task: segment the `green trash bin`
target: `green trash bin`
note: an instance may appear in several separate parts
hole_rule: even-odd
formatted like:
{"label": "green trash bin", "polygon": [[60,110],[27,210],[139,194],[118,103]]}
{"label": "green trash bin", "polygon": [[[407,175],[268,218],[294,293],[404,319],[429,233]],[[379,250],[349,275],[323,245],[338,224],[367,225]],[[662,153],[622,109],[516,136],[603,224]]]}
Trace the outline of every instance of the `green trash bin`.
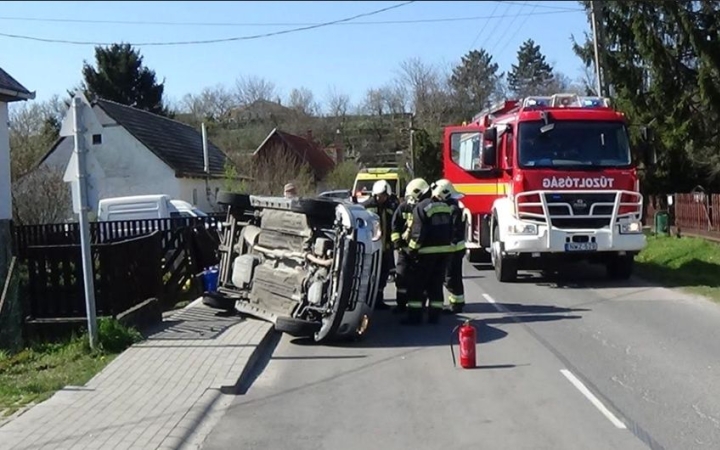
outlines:
{"label": "green trash bin", "polygon": [[667,211],[663,210],[656,212],[654,218],[655,234],[669,234],[669,215]]}

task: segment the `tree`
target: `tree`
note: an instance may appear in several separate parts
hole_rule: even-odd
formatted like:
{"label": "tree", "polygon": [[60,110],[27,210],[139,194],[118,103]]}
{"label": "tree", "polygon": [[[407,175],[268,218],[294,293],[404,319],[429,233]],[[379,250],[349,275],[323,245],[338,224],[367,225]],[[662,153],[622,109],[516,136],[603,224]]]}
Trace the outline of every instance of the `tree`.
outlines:
{"label": "tree", "polygon": [[430,182],[442,178],[442,147],[440,143],[433,140],[427,131],[423,130],[415,131],[414,140],[415,160],[414,177],[422,177]]}
{"label": "tree", "polygon": [[305,87],[292,89],[288,99],[288,107],[303,115],[312,116],[319,114],[320,110],[320,106],[315,100],[313,92],[309,89]]}
{"label": "tree", "polygon": [[143,58],[138,50],[132,48],[130,44],[114,44],[107,47],[99,46],[95,48],[95,60],[96,68],[84,61],[82,72],[84,80],[83,89],[89,98],[101,98],[162,115],[168,115],[169,111],[163,105],[164,81],[158,84],[155,72],[143,65]]}
{"label": "tree", "polygon": [[204,88],[198,95],[186,94],[183,98],[181,104],[183,109],[192,115],[196,120],[210,120],[221,121],[227,118],[230,111],[237,106],[236,100],[231,92],[221,85],[211,87]]}
{"label": "tree", "polygon": [[70,212],[70,188],[63,180],[64,168],[36,167],[41,159],[50,149],[59,136],[60,124],[65,113],[63,102],[56,96],[46,102],[32,102],[13,105],[10,116],[10,146],[13,211],[14,220],[19,224],[40,224],[66,221]]}
{"label": "tree", "polygon": [[346,160],[337,165],[328,175],[325,180],[326,185],[328,190],[345,189],[351,189],[358,171],[358,166],[354,161]]}
{"label": "tree", "polygon": [[435,129],[448,120],[452,108],[452,104],[447,77],[435,66],[426,64],[418,58],[412,58],[401,62],[400,67],[400,77],[398,81],[408,93],[410,106],[415,112],[418,122]]}
{"label": "tree", "polygon": [[540,46],[535,44],[532,39],[528,39],[520,47],[517,53],[517,64],[513,64],[507,78],[509,90],[518,98],[522,98],[531,95],[543,95],[552,94],[554,79],[552,66],[546,62],[545,56],[541,53]]}
{"label": "tree", "polygon": [[453,68],[450,80],[450,85],[454,92],[458,105],[458,112],[465,118],[472,116],[487,106],[500,95],[503,73],[499,73],[499,65],[492,60],[492,56],[483,49],[470,51],[462,58],[460,64]]}
{"label": "tree", "polygon": [[[656,2],[650,3],[602,2],[600,60],[604,83],[612,95],[614,104],[627,115],[634,143],[639,143],[639,126],[652,124],[657,136],[652,145],[658,151],[659,162],[648,172],[645,187],[648,191],[665,193],[688,191],[700,183],[707,189],[720,188],[720,154],[717,143],[720,133],[717,124],[720,119],[720,85],[717,75],[720,71],[720,44],[716,39],[720,24],[720,5],[716,2]],[[586,34],[583,44],[575,42],[574,50],[588,68],[594,64],[592,42]],[[583,1],[583,6],[590,17],[590,1]]]}
{"label": "tree", "polygon": [[273,101],[278,97],[277,86],[272,82],[263,78],[255,76],[244,76],[236,79],[236,98],[238,103],[242,106],[247,106],[258,101]]}
{"label": "tree", "polygon": [[348,95],[340,92],[334,87],[330,87],[326,96],[326,113],[332,117],[345,117],[350,107],[350,99]]}

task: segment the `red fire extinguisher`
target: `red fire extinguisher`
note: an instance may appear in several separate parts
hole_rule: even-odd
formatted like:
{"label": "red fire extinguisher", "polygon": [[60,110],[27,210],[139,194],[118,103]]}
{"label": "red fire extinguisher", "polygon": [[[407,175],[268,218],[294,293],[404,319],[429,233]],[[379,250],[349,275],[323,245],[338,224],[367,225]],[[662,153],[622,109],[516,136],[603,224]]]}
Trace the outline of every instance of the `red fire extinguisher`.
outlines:
{"label": "red fire extinguisher", "polygon": [[453,346],[453,342],[452,338],[457,331],[459,347],[459,358],[461,367],[467,369],[476,367],[476,354],[477,332],[476,328],[471,324],[471,320],[466,320],[463,324],[455,327],[452,332],[450,346],[454,366],[457,366]]}

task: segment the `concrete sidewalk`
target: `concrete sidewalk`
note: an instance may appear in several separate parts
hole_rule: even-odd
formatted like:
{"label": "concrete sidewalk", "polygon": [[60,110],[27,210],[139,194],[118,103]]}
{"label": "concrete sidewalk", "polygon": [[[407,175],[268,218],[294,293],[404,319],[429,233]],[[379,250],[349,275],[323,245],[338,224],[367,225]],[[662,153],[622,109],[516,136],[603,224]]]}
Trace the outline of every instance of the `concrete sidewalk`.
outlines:
{"label": "concrete sidewalk", "polygon": [[233,394],[247,377],[256,361],[273,339],[272,325],[258,320],[218,316],[216,311],[199,304],[191,306],[165,318],[164,327],[146,340],[126,350],[83,387],[66,387],[46,401],[33,407],[0,428],[0,449],[55,449],[161,449],[197,448],[230,403]]}

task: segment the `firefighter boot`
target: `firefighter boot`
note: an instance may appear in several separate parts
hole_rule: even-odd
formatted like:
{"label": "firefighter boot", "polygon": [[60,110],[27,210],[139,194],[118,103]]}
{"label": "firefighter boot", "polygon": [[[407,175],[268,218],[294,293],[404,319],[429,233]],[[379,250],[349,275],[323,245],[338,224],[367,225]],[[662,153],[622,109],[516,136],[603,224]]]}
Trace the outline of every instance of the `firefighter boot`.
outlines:
{"label": "firefighter boot", "polygon": [[416,305],[408,304],[407,312],[407,316],[400,321],[401,325],[418,325],[422,323],[422,319],[423,311],[421,305]]}

